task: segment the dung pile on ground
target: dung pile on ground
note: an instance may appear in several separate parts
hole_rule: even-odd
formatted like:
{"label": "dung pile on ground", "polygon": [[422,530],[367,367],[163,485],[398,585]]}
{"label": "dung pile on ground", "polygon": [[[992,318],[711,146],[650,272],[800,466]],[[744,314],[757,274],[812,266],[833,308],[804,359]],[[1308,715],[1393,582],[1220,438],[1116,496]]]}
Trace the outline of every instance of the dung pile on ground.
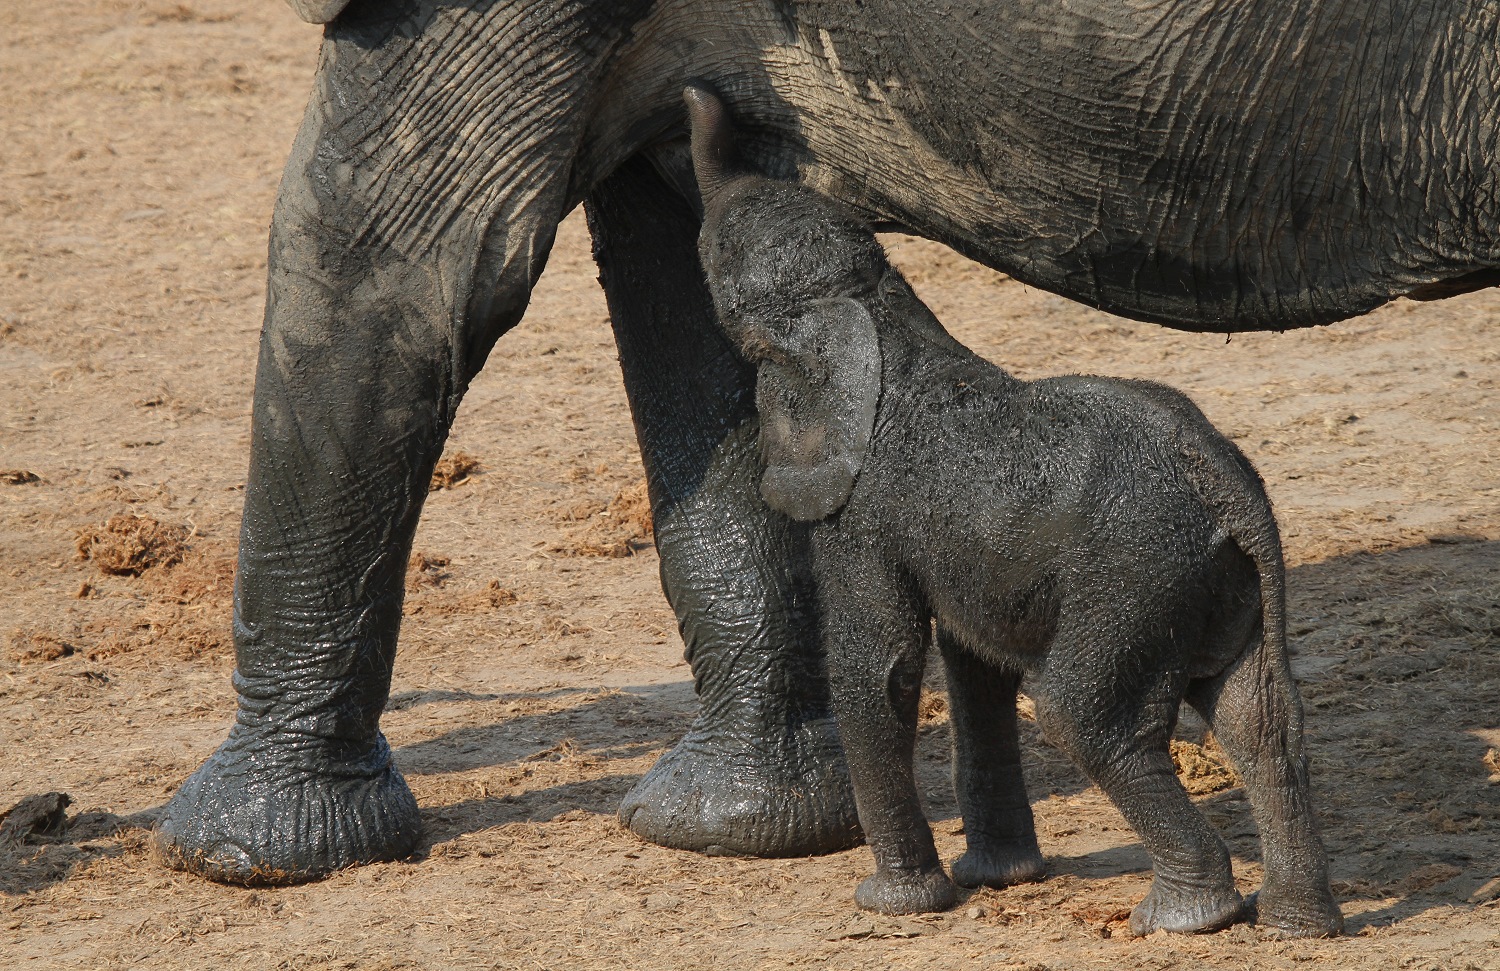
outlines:
{"label": "dung pile on ground", "polygon": [[446,556],[414,551],[409,560],[405,583],[408,593],[414,593],[426,588],[442,588],[451,577],[450,558]]}
{"label": "dung pile on ground", "polygon": [[114,598],[106,582],[102,591],[87,582],[79,592],[79,598],[103,598],[80,633],[81,650],[90,662],[126,663],[127,655],[156,664],[169,659],[227,661],[232,655],[231,614],[236,564],[234,556],[212,540],[189,550],[184,541],[191,535],[185,527],[168,525],[144,517],[120,516],[79,536],[80,557],[94,560],[102,571],[136,578],[125,597]]}
{"label": "dung pile on ground", "polygon": [[236,566],[235,555],[222,552],[222,548],[200,548],[196,547],[168,570],[150,572],[149,584],[158,600],[167,603],[186,605],[205,603],[227,603],[233,594]]}
{"label": "dung pile on ground", "polygon": [[1170,742],[1172,759],[1180,780],[1191,795],[1206,795],[1232,788],[1240,784],[1238,777],[1216,746],[1211,742],[1202,746],[1189,741],[1175,739]]}
{"label": "dung pile on ground", "polygon": [[125,514],[110,518],[101,526],[86,527],[78,532],[76,544],[78,559],[92,561],[105,575],[138,576],[153,568],[168,567],[181,562],[187,551],[186,542],[192,533],[184,526],[162,523],[149,517]]}
{"label": "dung pile on ground", "polygon": [[566,515],[566,519],[584,522],[583,527],[568,532],[563,539],[549,547],[554,552],[575,556],[598,557],[628,557],[650,546],[654,533],[654,522],[645,481],[641,480],[621,488],[602,509],[586,503]]}
{"label": "dung pile on ground", "polygon": [[918,716],[921,723],[925,724],[945,721],[948,717],[949,705],[947,697],[944,693],[923,688],[921,691],[918,706]]}
{"label": "dung pile on ground", "polygon": [[473,474],[481,469],[481,464],[476,457],[460,450],[450,455],[444,455],[435,466],[430,483],[430,490],[435,491],[455,488],[465,483]]}
{"label": "dung pile on ground", "polygon": [[25,797],[0,815],[0,844],[10,843],[17,844],[26,842],[37,836],[45,837],[59,835],[66,827],[66,808],[72,801],[69,795],[59,792],[49,792]]}
{"label": "dung pile on ground", "polygon": [[9,657],[18,663],[39,663],[53,661],[73,655],[76,649],[74,645],[52,634],[25,629],[16,629],[9,637]]}

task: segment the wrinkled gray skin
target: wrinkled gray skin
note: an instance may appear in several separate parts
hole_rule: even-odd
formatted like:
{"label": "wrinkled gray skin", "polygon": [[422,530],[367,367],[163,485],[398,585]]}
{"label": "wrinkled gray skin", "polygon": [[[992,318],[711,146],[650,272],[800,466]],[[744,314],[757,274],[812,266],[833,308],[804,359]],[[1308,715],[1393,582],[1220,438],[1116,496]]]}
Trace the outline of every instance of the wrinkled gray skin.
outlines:
{"label": "wrinkled gray skin", "polygon": [[1110,796],[1145,844],[1157,872],[1152,890],[1131,915],[1132,932],[1215,930],[1242,913],[1226,847],[1178,782],[1168,746],[1184,698],[1204,716],[1243,776],[1264,844],[1265,884],[1257,898],[1261,921],[1291,936],[1335,935],[1342,928],[1309,800],[1300,705],[1285,649],[1283,561],[1278,531],[1262,482],[1250,463],[1182,394],[1159,384],[1078,375],[1025,383],[976,356],[950,337],[893,267],[858,216],[805,187],[734,172],[726,113],[710,92],[689,89],[693,152],[706,210],[699,249],[722,327],[756,371],[764,499],[773,509],[814,526],[812,546],[833,699],[862,825],[878,868],[855,893],[860,907],[894,914],[942,910],[956,901],[919,803],[911,769],[922,671],[934,623],[947,674],[954,730],[955,780],[968,846],[952,868],[959,884],[1001,886],[1040,878],[1043,866],[1021,773],[1015,694],[1024,673],[1043,729]]}
{"label": "wrinkled gray skin", "polygon": [[1398,294],[1472,288],[1500,265],[1496,0],[1376,0],[1356,5],[1297,0],[1189,0],[1160,4],[899,0],[351,0],[297,0],[299,12],[328,26],[307,112],[288,159],[270,233],[267,310],[257,377],[235,614],[239,714],[227,740],[166,807],[158,840],[168,860],[221,880],[286,882],[408,853],[417,843],[420,817],[378,728],[395,657],[405,566],[430,476],[466,388],[496,340],[520,319],[563,215],[586,202],[656,515],[663,584],[680,621],[702,706],[691,732],[626,797],[621,818],[646,839],[695,850],[798,855],[851,845],[859,832],[820,669],[806,526],[768,510],[758,494],[751,372],[719,333],[696,257],[696,196],[684,146],[683,84],[705,78],[735,109],[747,162],[942,242],[1030,284],[1132,316],[1213,331],[1304,326],[1360,313]]}

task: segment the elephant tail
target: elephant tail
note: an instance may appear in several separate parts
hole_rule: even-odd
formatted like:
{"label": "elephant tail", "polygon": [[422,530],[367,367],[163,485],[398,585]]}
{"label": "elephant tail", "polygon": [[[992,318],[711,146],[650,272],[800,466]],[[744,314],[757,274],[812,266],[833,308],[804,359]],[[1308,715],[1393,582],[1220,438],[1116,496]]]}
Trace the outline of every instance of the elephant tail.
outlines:
{"label": "elephant tail", "polygon": [[1278,666],[1289,673],[1290,658],[1287,639],[1286,595],[1286,570],[1279,528],[1263,480],[1248,458],[1231,442],[1223,437],[1200,416],[1200,420],[1212,435],[1190,444],[1196,464],[1194,478],[1220,524],[1238,549],[1252,561],[1259,579],[1262,633],[1261,646],[1267,664]]}
{"label": "elephant tail", "polygon": [[1260,582],[1262,633],[1262,647],[1268,653],[1267,662],[1280,666],[1290,666],[1290,657],[1287,636],[1286,595],[1286,570],[1278,526],[1258,475],[1256,477],[1258,499],[1255,520],[1239,531],[1231,524],[1231,535],[1236,543],[1254,562]]}
{"label": "elephant tail", "polygon": [[1262,644],[1268,662],[1290,672],[1287,638],[1285,566],[1279,528],[1262,478],[1245,454],[1218,430],[1186,395],[1175,389],[1149,381],[1127,381],[1163,412],[1176,443],[1179,459],[1185,466],[1193,485],[1225,534],[1252,562],[1258,574],[1261,600]]}

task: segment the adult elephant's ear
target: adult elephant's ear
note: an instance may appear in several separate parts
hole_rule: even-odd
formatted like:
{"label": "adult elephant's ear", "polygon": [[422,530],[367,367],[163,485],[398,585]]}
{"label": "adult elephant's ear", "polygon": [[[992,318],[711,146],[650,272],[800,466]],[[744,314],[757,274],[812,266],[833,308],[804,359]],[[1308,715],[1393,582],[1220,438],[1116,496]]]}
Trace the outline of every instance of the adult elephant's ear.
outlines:
{"label": "adult elephant's ear", "polygon": [[336,18],[350,0],[286,0],[301,19],[309,23],[318,24],[327,24]]}
{"label": "adult elephant's ear", "polygon": [[761,424],[760,441],[766,465],[760,492],[769,506],[796,520],[813,522],[842,510],[864,464],[881,392],[881,355],[875,323],[866,307],[854,299],[813,300],[793,322],[788,339],[776,342],[759,366],[756,395]]}

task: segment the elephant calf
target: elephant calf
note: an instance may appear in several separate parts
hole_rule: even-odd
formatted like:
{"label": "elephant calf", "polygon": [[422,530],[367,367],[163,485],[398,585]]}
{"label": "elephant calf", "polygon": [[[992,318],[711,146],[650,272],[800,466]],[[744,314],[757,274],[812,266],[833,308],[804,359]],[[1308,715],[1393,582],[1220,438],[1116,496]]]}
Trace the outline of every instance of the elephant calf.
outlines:
{"label": "elephant calf", "polygon": [[1044,870],[1021,773],[1015,703],[1019,680],[1028,674],[1041,728],[1110,796],[1144,843],[1156,868],[1152,889],[1131,915],[1132,932],[1210,930],[1229,925],[1244,911],[1223,842],[1177,781],[1168,748],[1181,700],[1203,713],[1244,780],[1263,841],[1265,876],[1256,904],[1259,921],[1289,935],[1330,936],[1342,929],[1310,803],[1298,699],[1284,641],[1284,570],[1278,532],[1263,485],[1249,461],[1180,393],[1155,383],[1080,376],[1025,382],[982,360],[950,337],[887,259],[869,228],[849,210],[807,189],[736,171],[725,109],[706,89],[688,89],[694,166],[706,213],[699,250],[720,319],[733,344],[756,368],[764,499],[772,508],[813,525],[815,567],[835,705],[859,811],[878,869],[855,892],[860,907],[894,914],[945,909],[957,899],[920,808],[911,768],[923,661],[934,619],[951,697],[957,790],[968,846],[952,868],[958,884],[1000,886],[1038,878]]}

